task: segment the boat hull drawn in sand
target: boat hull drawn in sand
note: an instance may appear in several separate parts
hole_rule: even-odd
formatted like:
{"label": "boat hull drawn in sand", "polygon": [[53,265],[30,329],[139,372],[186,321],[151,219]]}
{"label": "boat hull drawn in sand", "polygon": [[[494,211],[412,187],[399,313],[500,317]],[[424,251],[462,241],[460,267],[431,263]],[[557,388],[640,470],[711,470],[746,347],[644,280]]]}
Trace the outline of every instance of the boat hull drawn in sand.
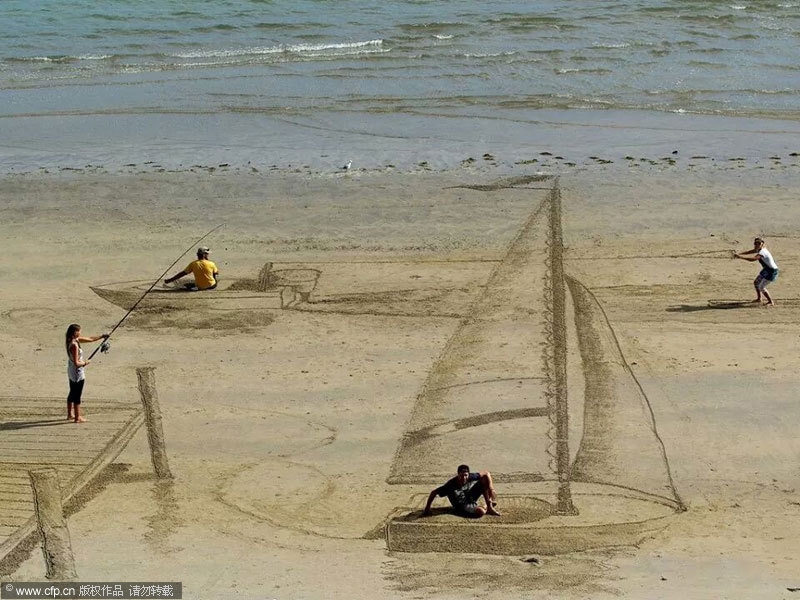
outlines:
{"label": "boat hull drawn in sand", "polygon": [[[407,552],[461,552],[499,554],[552,554],[621,545],[634,545],[667,525],[671,517],[685,509],[674,486],[664,446],[657,433],[654,415],[646,396],[621,352],[615,333],[591,291],[563,272],[560,196],[557,184],[529,219],[490,276],[486,292],[460,324],[432,368],[419,395],[393,463],[388,484],[408,486],[409,504],[389,515],[385,528],[388,549]],[[431,487],[450,479],[461,462],[491,471],[500,493],[500,516],[473,520],[460,518],[444,507],[424,518],[421,511]],[[568,376],[578,382],[567,404]]]}
{"label": "boat hull drawn in sand", "polygon": [[[173,287],[154,287],[141,302],[139,308],[154,310],[206,309],[221,310],[285,309],[310,301],[321,272],[316,269],[305,268],[287,269],[272,269],[272,263],[266,263],[256,279],[241,278],[228,280],[223,279],[215,289],[200,291],[189,289],[180,283]],[[151,286],[153,282],[141,280],[120,282],[90,287],[100,297],[127,310],[134,305]]]}

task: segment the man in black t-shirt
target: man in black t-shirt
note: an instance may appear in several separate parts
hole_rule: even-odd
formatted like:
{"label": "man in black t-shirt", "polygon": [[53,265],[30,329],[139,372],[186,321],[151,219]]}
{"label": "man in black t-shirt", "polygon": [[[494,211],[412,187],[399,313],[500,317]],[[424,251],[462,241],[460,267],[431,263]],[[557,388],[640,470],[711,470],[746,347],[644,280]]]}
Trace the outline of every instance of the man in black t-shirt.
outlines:
{"label": "man in black t-shirt", "polygon": [[[449,480],[443,485],[432,490],[428,498],[423,514],[427,516],[431,514],[431,506],[435,498],[447,496],[456,513],[465,516],[482,517],[485,513],[498,516],[501,514],[495,509],[496,503],[496,494],[491,475],[488,471],[472,473],[467,465],[462,464],[458,467],[456,476]],[[485,498],[486,506],[485,508],[476,504],[481,496]]]}

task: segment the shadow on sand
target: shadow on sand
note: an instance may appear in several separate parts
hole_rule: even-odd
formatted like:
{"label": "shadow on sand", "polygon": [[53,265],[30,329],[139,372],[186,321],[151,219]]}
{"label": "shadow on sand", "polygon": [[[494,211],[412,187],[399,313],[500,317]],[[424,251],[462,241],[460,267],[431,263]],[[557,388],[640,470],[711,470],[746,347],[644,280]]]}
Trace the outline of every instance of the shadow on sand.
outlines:
{"label": "shadow on sand", "polygon": [[35,427],[45,427],[49,426],[71,424],[72,420],[60,419],[49,419],[47,420],[25,421],[3,422],[5,423],[0,423],[0,431],[12,430],[16,430]]}
{"label": "shadow on sand", "polygon": [[671,306],[666,309],[667,312],[680,312],[687,313],[700,311],[757,308],[764,306],[752,301],[711,301],[702,305],[688,305],[684,304]]}

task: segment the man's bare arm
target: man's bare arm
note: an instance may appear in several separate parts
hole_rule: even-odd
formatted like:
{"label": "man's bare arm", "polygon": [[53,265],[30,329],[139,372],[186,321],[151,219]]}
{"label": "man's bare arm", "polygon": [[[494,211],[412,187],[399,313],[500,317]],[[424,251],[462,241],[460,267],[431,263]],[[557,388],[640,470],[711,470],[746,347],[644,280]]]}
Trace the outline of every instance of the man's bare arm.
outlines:
{"label": "man's bare arm", "polygon": [[171,283],[171,282],[176,280],[189,274],[189,273],[185,271],[182,271],[171,277],[164,280],[165,283]]}
{"label": "man's bare arm", "polygon": [[425,508],[422,515],[431,515],[431,507],[434,500],[437,495],[438,487],[437,489],[432,490],[427,500]]}

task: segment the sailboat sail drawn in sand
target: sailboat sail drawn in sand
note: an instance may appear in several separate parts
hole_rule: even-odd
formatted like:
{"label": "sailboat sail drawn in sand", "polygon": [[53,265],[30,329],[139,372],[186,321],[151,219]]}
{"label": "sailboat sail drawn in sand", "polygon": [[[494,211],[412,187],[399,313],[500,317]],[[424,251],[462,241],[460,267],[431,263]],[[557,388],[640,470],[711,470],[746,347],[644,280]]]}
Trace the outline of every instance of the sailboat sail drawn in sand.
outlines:
{"label": "sailboat sail drawn in sand", "polygon": [[[637,543],[643,536],[664,526],[666,517],[683,509],[648,399],[625,360],[611,326],[596,299],[579,281],[564,275],[560,192],[556,182],[550,194],[537,207],[489,278],[484,293],[462,321],[433,366],[419,394],[403,438],[395,456],[388,482],[396,485],[438,484],[453,476],[457,464],[465,463],[492,471],[495,482],[513,491],[503,496],[503,517],[467,521],[444,514],[424,520],[418,510],[402,509],[391,515],[386,528],[388,548],[403,551],[458,551],[509,554],[529,552],[555,553],[599,546]],[[412,497],[412,506],[424,500],[424,493]],[[573,383],[582,379],[583,389]]]}

